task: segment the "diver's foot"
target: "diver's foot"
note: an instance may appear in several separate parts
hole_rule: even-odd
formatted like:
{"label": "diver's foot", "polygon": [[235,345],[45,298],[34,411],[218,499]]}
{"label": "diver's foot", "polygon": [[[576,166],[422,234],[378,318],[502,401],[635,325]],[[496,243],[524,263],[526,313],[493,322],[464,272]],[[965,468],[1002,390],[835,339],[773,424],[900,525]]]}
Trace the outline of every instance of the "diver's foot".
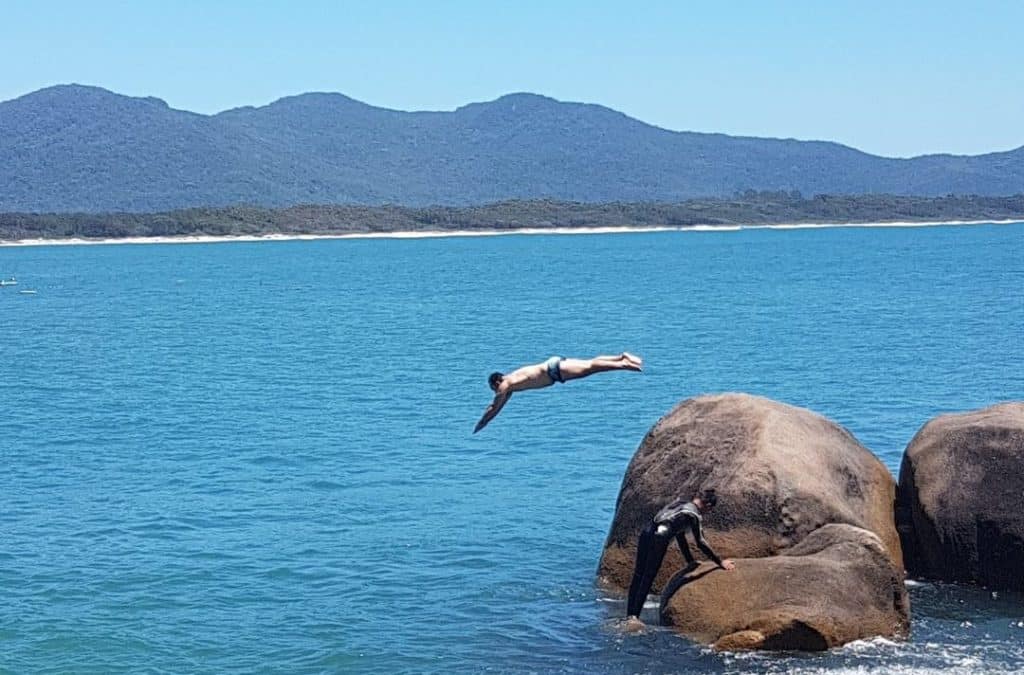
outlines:
{"label": "diver's foot", "polygon": [[623,620],[620,626],[623,632],[630,633],[638,633],[643,631],[646,627],[646,626],[640,618],[635,616],[630,616]]}
{"label": "diver's foot", "polygon": [[620,356],[619,359],[622,365],[621,367],[625,369],[637,372],[642,372],[642,360],[635,356],[627,352],[623,352]]}

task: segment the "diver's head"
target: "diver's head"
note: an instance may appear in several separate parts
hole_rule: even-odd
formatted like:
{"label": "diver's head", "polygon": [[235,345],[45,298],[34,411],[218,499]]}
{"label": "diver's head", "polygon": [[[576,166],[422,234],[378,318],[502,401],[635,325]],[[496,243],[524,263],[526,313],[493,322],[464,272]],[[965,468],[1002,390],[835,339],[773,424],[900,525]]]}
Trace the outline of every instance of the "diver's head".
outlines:
{"label": "diver's head", "polygon": [[695,495],[693,501],[695,502],[702,512],[708,511],[714,508],[717,503],[716,489],[706,489]]}
{"label": "diver's head", "polygon": [[501,372],[494,372],[489,375],[488,380],[488,384],[491,389],[496,392],[498,391],[498,387],[500,384],[504,376]]}

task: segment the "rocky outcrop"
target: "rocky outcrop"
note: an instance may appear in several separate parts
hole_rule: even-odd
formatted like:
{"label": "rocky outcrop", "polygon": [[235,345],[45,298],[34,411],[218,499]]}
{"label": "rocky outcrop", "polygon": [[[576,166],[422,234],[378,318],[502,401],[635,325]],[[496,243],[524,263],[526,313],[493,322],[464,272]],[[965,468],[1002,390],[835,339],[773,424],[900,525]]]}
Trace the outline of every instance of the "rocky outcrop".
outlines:
{"label": "rocky outcrop", "polygon": [[[684,401],[657,422],[644,439],[627,469],[598,571],[600,581],[614,589],[626,590],[632,575],[638,534],[660,508],[679,495],[688,496],[703,488],[716,487],[720,504],[704,518],[706,538],[722,557],[757,558],[777,556],[799,544],[813,532],[830,523],[846,523],[875,533],[896,570],[902,570],[902,555],[892,516],[895,482],[885,466],[841,426],[811,411],[743,393],[704,396]],[[682,556],[671,545],[654,588],[661,589],[669,577],[682,567]],[[814,588],[796,590],[812,593]]]}
{"label": "rocky outcrop", "polygon": [[879,635],[905,637],[909,624],[909,609],[901,571],[895,567],[878,536],[852,525],[828,524],[812,532],[798,544],[773,557],[738,560],[733,571],[724,571],[707,564],[688,574],[678,574],[667,587],[661,602],[661,622],[720,649],[822,650],[858,639]]}
{"label": "rocky outcrop", "polygon": [[997,405],[978,411],[936,417],[921,428],[907,447],[900,470],[896,519],[906,558],[907,570],[911,575],[951,581],[979,583],[992,588],[1024,590],[1024,401]]}

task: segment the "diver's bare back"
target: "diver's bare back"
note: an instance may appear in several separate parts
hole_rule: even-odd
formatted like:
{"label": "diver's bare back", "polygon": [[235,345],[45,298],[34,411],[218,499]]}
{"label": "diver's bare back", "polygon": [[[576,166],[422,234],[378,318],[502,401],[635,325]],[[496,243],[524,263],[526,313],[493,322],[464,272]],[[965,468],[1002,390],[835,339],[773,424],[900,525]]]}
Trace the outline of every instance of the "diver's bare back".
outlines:
{"label": "diver's bare back", "polygon": [[513,392],[546,387],[551,386],[554,382],[549,376],[545,364],[534,364],[521,367],[503,377],[502,382],[508,382],[509,393]]}

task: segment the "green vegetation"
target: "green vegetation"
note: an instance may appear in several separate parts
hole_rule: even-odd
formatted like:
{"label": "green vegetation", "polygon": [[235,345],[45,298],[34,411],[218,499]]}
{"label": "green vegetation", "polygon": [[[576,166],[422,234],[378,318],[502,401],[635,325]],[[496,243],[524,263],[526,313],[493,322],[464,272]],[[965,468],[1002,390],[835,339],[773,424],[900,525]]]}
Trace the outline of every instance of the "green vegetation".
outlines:
{"label": "green vegetation", "polygon": [[[409,113],[376,108],[337,94],[303,94],[257,108],[245,107],[209,116],[172,109],[157,99],[126,97],[94,87],[66,85],[46,89],[0,104],[0,212],[68,213],[155,212],[239,204],[279,209],[302,204],[398,205],[421,208],[436,204],[461,207],[513,200],[545,199],[593,204],[673,204],[706,198],[730,201],[730,195],[750,189],[836,195],[893,195],[939,197],[947,194],[1005,196],[1024,192],[1024,149],[973,156],[933,155],[902,159],[873,156],[835,143],[667,131],[600,106],[564,102],[529,94],[514,94],[449,112]],[[518,207],[464,212],[475,218],[545,219],[550,208]],[[358,211],[321,212],[320,227],[348,227]],[[663,207],[628,208],[627,223],[646,216],[658,221],[666,215]],[[809,205],[811,218],[876,218],[869,214],[848,216]],[[620,206],[586,208],[582,217],[621,216]],[[685,223],[704,215],[697,206],[670,210]],[[724,219],[750,221],[754,216],[716,204]],[[193,222],[202,217],[175,213],[172,219]],[[894,217],[882,203],[881,217]]]}
{"label": "green vegetation", "polygon": [[56,214],[0,213],[0,240],[31,239],[157,237],[192,235],[230,236],[235,235],[380,233],[404,231],[459,230],[502,230],[524,228],[574,228],[624,226],[628,227],[803,223],[834,223],[1024,219],[1024,194],[1007,197],[959,196],[935,197],[912,197],[885,195],[834,196],[820,195],[806,199],[796,192],[747,192],[730,199],[693,199],[678,203],[618,203],[592,204],[544,200],[500,202],[483,206],[414,208],[391,206],[300,206],[278,209],[243,206],[216,208],[196,208],[157,213]]}

